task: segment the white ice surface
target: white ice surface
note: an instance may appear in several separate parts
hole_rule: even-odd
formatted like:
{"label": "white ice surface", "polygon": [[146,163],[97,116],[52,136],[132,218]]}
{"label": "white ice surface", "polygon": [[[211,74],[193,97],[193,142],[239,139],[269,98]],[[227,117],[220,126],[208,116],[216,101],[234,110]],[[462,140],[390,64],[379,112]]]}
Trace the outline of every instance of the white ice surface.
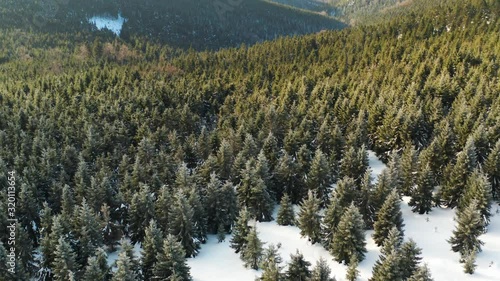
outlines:
{"label": "white ice surface", "polygon": [[88,19],[89,22],[93,24],[100,30],[104,29],[108,29],[114,33],[118,36],[120,35],[123,25],[127,20],[128,19],[123,18],[121,14],[118,14],[118,17],[114,18],[115,17],[105,16],[94,16]]}

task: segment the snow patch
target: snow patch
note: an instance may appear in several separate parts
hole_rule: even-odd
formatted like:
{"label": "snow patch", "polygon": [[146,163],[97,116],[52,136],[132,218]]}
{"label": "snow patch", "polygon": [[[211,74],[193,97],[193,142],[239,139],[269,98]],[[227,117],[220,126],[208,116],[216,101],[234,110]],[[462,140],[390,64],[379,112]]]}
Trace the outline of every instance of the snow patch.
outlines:
{"label": "snow patch", "polygon": [[88,19],[88,22],[94,24],[99,30],[106,29],[110,30],[118,36],[120,35],[123,25],[127,20],[125,17],[124,19],[120,13],[116,18],[108,16],[94,16]]}

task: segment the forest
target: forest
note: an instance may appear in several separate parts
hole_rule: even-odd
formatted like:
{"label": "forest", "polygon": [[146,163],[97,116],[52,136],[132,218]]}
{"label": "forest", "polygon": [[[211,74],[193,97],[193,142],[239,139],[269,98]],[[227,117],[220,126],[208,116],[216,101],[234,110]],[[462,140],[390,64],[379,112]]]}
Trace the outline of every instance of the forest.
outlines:
{"label": "forest", "polygon": [[[254,227],[248,222],[277,220],[280,225],[298,225],[303,236],[327,249],[337,261],[349,265],[349,280],[356,280],[356,266],[365,258],[365,230],[374,230],[373,238],[383,253],[373,269],[371,281],[432,280],[427,267],[419,262],[419,245],[404,240],[404,224],[400,209],[401,196],[410,196],[412,210],[421,216],[438,208],[457,209],[457,227],[449,240],[450,250],[459,254],[466,273],[474,274],[474,260],[483,243],[478,237],[487,231],[493,202],[500,200],[500,83],[499,66],[500,3],[496,0],[446,0],[422,9],[399,10],[380,23],[285,37],[268,36],[237,47],[223,48],[237,42],[201,43],[208,51],[201,51],[165,41],[152,39],[138,31],[118,39],[107,32],[18,28],[0,23],[0,229],[8,229],[8,186],[16,185],[16,240],[15,275],[7,271],[9,233],[0,231],[0,275],[7,280],[193,280],[185,259],[197,256],[211,234],[222,238],[231,233],[231,246],[248,268],[263,269],[261,280],[329,280],[329,270],[320,264],[313,268],[298,252],[284,272],[273,247],[264,248]],[[368,150],[374,151],[388,166],[375,185],[371,183],[368,164]],[[120,252],[114,272],[106,263],[106,256],[120,245]],[[288,34],[295,25],[281,22],[275,34]],[[141,258],[133,256],[133,243],[142,243]],[[315,24],[328,26],[331,19],[324,17]],[[236,39],[245,42],[246,35],[235,32]],[[272,215],[276,204],[281,206],[277,218]],[[425,6],[430,0],[415,0]],[[295,214],[291,204],[301,207]],[[0,14],[13,12],[2,8]],[[343,237],[353,237],[348,244]]]}

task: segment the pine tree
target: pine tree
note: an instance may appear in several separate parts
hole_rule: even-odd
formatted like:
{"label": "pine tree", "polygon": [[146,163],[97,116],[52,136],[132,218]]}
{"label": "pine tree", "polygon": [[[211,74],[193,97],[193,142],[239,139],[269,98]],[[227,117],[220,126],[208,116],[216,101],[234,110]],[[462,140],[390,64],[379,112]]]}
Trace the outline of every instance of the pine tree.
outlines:
{"label": "pine tree", "polygon": [[320,242],[321,238],[321,219],[319,213],[320,206],[320,202],[311,189],[308,193],[308,197],[301,202],[300,209],[298,215],[297,222],[297,226],[301,229],[300,233],[302,237],[308,237],[308,240],[314,243]]}
{"label": "pine tree", "polygon": [[335,281],[335,278],[331,278],[331,270],[328,265],[326,261],[323,257],[320,257],[312,271],[310,279],[307,280],[310,281]]}
{"label": "pine tree", "polygon": [[467,180],[466,186],[466,190],[464,196],[460,199],[459,204],[459,210],[463,210],[474,200],[477,204],[478,210],[479,208],[481,214],[481,218],[483,222],[485,227],[489,224],[491,213],[492,196],[491,193],[491,186],[487,178],[483,173],[476,169],[470,175]]}
{"label": "pine tree", "polygon": [[492,149],[484,163],[484,171],[488,176],[489,180],[491,184],[493,198],[500,200],[500,140],[498,140],[495,145]]}
{"label": "pine tree", "polygon": [[372,229],[375,218],[375,209],[372,203],[373,199],[372,192],[373,186],[371,182],[372,178],[370,169],[368,169],[365,174],[361,183],[361,187],[360,194],[355,200],[355,204],[358,208],[363,218],[364,223],[366,229]]}
{"label": "pine tree", "polygon": [[102,240],[101,225],[99,218],[90,207],[87,203],[85,198],[83,197],[81,205],[74,209],[74,215],[75,218],[74,223],[74,229],[78,243],[77,244],[78,262],[84,266],[87,264],[87,259],[95,253],[96,249],[102,246],[103,244]]}
{"label": "pine tree", "polygon": [[242,172],[242,179],[240,184],[237,189],[238,200],[241,206],[246,206],[252,217],[256,218],[259,221],[268,221],[272,220],[273,201],[265,185],[264,181],[260,176],[254,165],[255,164],[253,160],[248,160],[245,168]]}
{"label": "pine tree", "polygon": [[149,225],[145,231],[145,236],[144,240],[142,244],[142,250],[141,267],[143,275],[145,280],[150,280],[153,275],[153,267],[157,260],[157,254],[161,249],[163,245],[163,235],[161,230],[157,226],[156,221],[151,220]]}
{"label": "pine tree", "polygon": [[309,190],[313,190],[319,198],[321,203],[321,208],[327,205],[329,200],[330,188],[333,182],[333,178],[326,155],[319,149],[317,149],[313,158],[310,170],[307,176],[307,185]]}
{"label": "pine tree", "polygon": [[333,242],[334,234],[344,212],[344,208],[339,204],[339,200],[334,196],[330,201],[329,205],[324,214],[324,217],[322,221],[321,229],[322,233],[323,245],[326,249],[330,249]]}
{"label": "pine tree", "polygon": [[387,256],[389,254],[393,251],[398,251],[400,248],[403,242],[403,237],[400,231],[395,227],[393,227],[389,232],[387,237],[384,241],[381,247],[381,253],[383,256]]}
{"label": "pine tree", "polygon": [[469,175],[473,171],[477,164],[475,148],[473,140],[469,139],[463,150],[458,154],[456,162],[451,169],[438,195],[441,202],[446,206],[452,208],[458,206],[459,201],[466,189],[466,182]]}
{"label": "pine tree", "polygon": [[337,198],[339,203],[342,207],[343,208],[347,208],[353,202],[354,202],[357,197],[359,193],[358,189],[357,188],[356,183],[353,178],[345,177],[342,178],[342,179],[337,182],[337,186],[334,191],[334,195],[333,196]]}
{"label": "pine tree", "polygon": [[217,154],[218,174],[221,180],[228,180],[230,179],[234,158],[233,150],[229,142],[225,139],[223,139],[218,150]]}
{"label": "pine tree", "polygon": [[420,257],[421,253],[421,250],[411,238],[410,240],[402,244],[399,251],[399,264],[402,280],[406,280],[412,276],[418,269],[418,267],[422,258]]}
{"label": "pine tree", "polygon": [[283,279],[283,273],[281,272],[282,268],[279,265],[274,259],[270,259],[268,263],[267,263],[265,267],[262,267],[263,271],[262,275],[259,280],[264,281],[282,281]]}
{"label": "pine tree", "polygon": [[398,251],[394,250],[382,259],[382,256],[375,264],[372,270],[372,276],[368,281],[401,281],[401,275],[400,271],[398,257],[399,259]]}
{"label": "pine tree", "polygon": [[291,254],[291,259],[288,264],[288,268],[285,274],[285,281],[305,281],[311,277],[311,273],[310,269],[311,263],[305,260],[302,254],[297,250],[295,254]]}
{"label": "pine tree", "polygon": [[198,242],[205,243],[207,239],[207,219],[205,209],[200,198],[198,190],[193,186],[188,192],[188,204],[192,207],[193,211],[193,235]]}
{"label": "pine tree", "polygon": [[427,164],[419,173],[417,180],[416,187],[411,193],[411,199],[409,202],[409,206],[411,206],[413,212],[417,212],[420,214],[428,214],[432,210],[433,196],[433,176],[430,168]]}
{"label": "pine tree", "polygon": [[132,243],[142,242],[144,238],[144,231],[147,227],[150,221],[154,215],[154,199],[151,193],[150,189],[148,185],[142,184],[139,192],[134,194],[131,203],[130,207],[128,220],[129,222],[130,236]]}
{"label": "pine tree", "polygon": [[329,251],[339,263],[344,262],[349,263],[351,255],[356,255],[358,260],[359,261],[363,260],[366,252],[366,246],[363,219],[357,208],[353,203],[351,206],[347,208],[340,221],[333,235],[333,242],[330,246]]}
{"label": "pine tree", "polygon": [[265,269],[268,265],[268,263],[272,260],[278,265],[282,263],[282,259],[278,251],[281,247],[280,243],[276,244],[278,245],[270,244],[264,251],[261,259],[260,268]]}
{"label": "pine tree", "polygon": [[402,213],[400,207],[400,199],[397,191],[393,189],[393,191],[387,198],[377,215],[377,219],[374,225],[374,231],[373,238],[375,242],[378,246],[382,246],[383,242],[388,235],[391,228],[396,227],[401,233],[403,236],[403,220]]}
{"label": "pine tree", "polygon": [[64,237],[61,236],[58,241],[54,254],[54,260],[52,266],[53,275],[55,280],[60,281],[66,281],[74,279],[77,268],[76,260],[75,262],[76,257],[69,243],[65,241]]}
{"label": "pine tree", "polygon": [[281,197],[280,206],[277,215],[277,222],[279,225],[283,225],[285,226],[290,225],[294,225],[295,217],[294,211],[289,197],[288,194],[284,194],[282,198]]}
{"label": "pine tree", "polygon": [[190,269],[186,262],[186,255],[181,244],[182,243],[177,242],[175,237],[171,235],[168,235],[163,242],[163,245],[157,255],[157,262],[154,264],[153,271],[154,276],[153,276],[152,280],[177,280],[188,281],[192,280],[190,273]]}
{"label": "pine tree", "polygon": [[263,244],[259,238],[258,239],[258,235],[255,225],[250,231],[245,239],[246,243],[242,250],[240,255],[242,260],[244,261],[245,267],[249,267],[256,270],[258,269],[260,264],[263,253]]}
{"label": "pine tree", "polygon": [[472,274],[474,273],[477,266],[476,261],[476,250],[468,250],[463,256],[461,260],[464,264],[464,272],[468,274]]}
{"label": "pine tree", "polygon": [[276,188],[278,192],[276,194],[278,197],[284,193],[288,194],[293,204],[299,203],[302,198],[304,194],[303,183],[303,179],[299,173],[299,166],[288,153],[285,153],[280,157],[276,171],[277,184]]}
{"label": "pine tree", "polygon": [[169,217],[170,209],[172,205],[172,196],[171,192],[167,186],[163,185],[160,189],[158,198],[154,204],[155,213],[155,217],[157,222],[158,227],[164,232],[168,232],[169,221]]}
{"label": "pine tree", "polygon": [[364,146],[357,150],[351,146],[345,153],[340,163],[340,178],[348,177],[352,178],[358,183],[360,183],[363,176],[368,168],[368,155]]}
{"label": "pine tree", "polygon": [[409,281],[434,281],[432,277],[429,269],[427,265],[425,263],[423,266],[419,266],[418,268],[415,272],[408,280]]}
{"label": "pine tree", "polygon": [[358,276],[359,276],[359,272],[358,268],[359,262],[357,255],[354,254],[350,256],[349,264],[346,275],[346,280],[349,281],[356,281]]}
{"label": "pine tree", "polygon": [[250,231],[250,229],[248,225],[249,218],[249,214],[245,207],[244,208],[240,210],[238,218],[236,223],[232,231],[232,237],[230,242],[231,246],[235,251],[235,253],[238,253],[243,249],[247,242],[246,239],[247,236]]}
{"label": "pine tree", "polygon": [[171,208],[171,212],[169,215],[170,220],[169,229],[169,233],[175,236],[181,243],[186,254],[186,257],[192,257],[196,256],[199,250],[199,242],[195,238],[195,231],[193,218],[194,214],[193,208],[192,208],[182,190],[179,190],[175,197],[173,206]]}
{"label": "pine tree", "polygon": [[382,206],[387,198],[391,193],[393,190],[390,185],[390,182],[388,173],[386,169],[384,169],[380,175],[379,175],[373,191],[372,194],[372,203],[374,211],[376,215],[375,217],[378,216],[378,213],[382,207]]}
{"label": "pine tree", "polygon": [[397,152],[393,151],[394,152],[391,152],[389,161],[387,167],[390,183],[391,187],[397,190],[401,195],[402,191],[402,188],[403,182],[401,164],[401,158],[399,154]]}
{"label": "pine tree", "polygon": [[88,264],[85,269],[85,272],[83,276],[83,281],[100,281],[109,280],[110,275],[110,271],[107,265],[107,256],[104,250],[101,248],[96,251],[96,254],[88,259]]}
{"label": "pine tree", "polygon": [[117,262],[117,268],[116,273],[115,271],[111,280],[114,281],[138,281],[140,280],[137,275],[134,269],[133,268],[133,263],[127,253],[123,251],[119,254]]}
{"label": "pine tree", "polygon": [[453,232],[453,236],[447,241],[451,244],[453,252],[459,252],[463,255],[468,251],[472,249],[479,251],[481,251],[481,246],[483,243],[478,237],[483,234],[484,228],[484,224],[481,218],[480,211],[477,206],[477,203],[474,199],[466,208],[461,211],[457,211],[455,219],[457,223],[455,230]]}
{"label": "pine tree", "polygon": [[410,196],[411,192],[416,181],[418,155],[417,151],[414,146],[410,144],[404,149],[401,160],[401,165],[402,185],[401,187],[403,195]]}

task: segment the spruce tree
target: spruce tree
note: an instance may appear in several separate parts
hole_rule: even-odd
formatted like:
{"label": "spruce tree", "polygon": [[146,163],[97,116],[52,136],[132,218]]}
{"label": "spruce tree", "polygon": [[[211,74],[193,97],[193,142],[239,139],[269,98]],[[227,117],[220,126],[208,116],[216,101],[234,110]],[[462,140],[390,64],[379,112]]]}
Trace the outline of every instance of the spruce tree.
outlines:
{"label": "spruce tree", "polygon": [[400,231],[395,227],[393,227],[389,232],[387,237],[384,241],[383,245],[381,247],[381,255],[386,256],[393,251],[398,251],[400,248],[403,242],[403,237]]}
{"label": "spruce tree", "polygon": [[485,227],[489,224],[491,213],[492,196],[491,193],[491,186],[485,174],[476,169],[470,175],[467,180],[466,186],[466,190],[464,196],[460,199],[459,204],[459,210],[463,210],[465,208],[474,200],[477,204],[478,210],[479,208],[481,214],[481,218],[483,222]]}
{"label": "spruce tree", "polygon": [[481,251],[481,246],[483,243],[479,238],[480,235],[483,234],[484,228],[484,224],[481,218],[480,211],[477,206],[477,203],[474,199],[466,208],[462,210],[457,212],[455,219],[457,224],[452,236],[448,241],[451,245],[452,250],[455,252],[460,252],[463,256],[467,251],[474,250]]}
{"label": "spruce tree", "polygon": [[300,233],[302,237],[308,237],[308,240],[314,243],[320,242],[321,238],[321,219],[319,213],[320,206],[320,202],[311,189],[308,193],[308,197],[301,202],[297,220],[297,226],[301,229]]}
{"label": "spruce tree", "polygon": [[263,180],[254,166],[254,161],[252,160],[247,161],[245,169],[242,172],[242,179],[240,184],[237,189],[238,200],[241,206],[246,206],[252,217],[259,221],[270,221],[272,218],[272,212],[274,203]]}
{"label": "spruce tree", "polygon": [[284,194],[282,198],[281,197],[280,206],[277,215],[277,222],[279,225],[283,225],[285,226],[290,225],[294,225],[295,217],[294,211],[289,197],[288,194]]}
{"label": "spruce tree", "polygon": [[101,248],[96,251],[96,254],[88,259],[88,264],[85,269],[83,277],[83,281],[102,281],[109,280],[110,274],[110,270],[107,265],[107,256],[104,250]]}
{"label": "spruce tree", "polygon": [[376,215],[375,217],[378,216],[378,213],[382,207],[382,206],[387,198],[391,193],[393,190],[390,184],[390,181],[388,173],[386,169],[384,169],[378,177],[378,178],[372,193],[372,203],[374,211]]}
{"label": "spruce tree", "polygon": [[310,279],[307,280],[309,281],[336,281],[334,280],[336,279],[331,277],[331,270],[328,265],[326,261],[323,257],[320,257],[320,258],[316,263],[311,273],[311,275]]}
{"label": "spruce tree", "polygon": [[262,275],[259,280],[264,281],[282,281],[283,279],[283,273],[281,272],[282,268],[279,264],[275,259],[276,258],[270,258],[267,263],[263,266],[261,266],[261,267],[263,271]]}
{"label": "spruce tree", "polygon": [[357,208],[353,203],[346,210],[341,219],[334,233],[332,243],[329,249],[330,252],[339,263],[344,262],[348,264],[352,255],[356,255],[358,261],[363,260],[366,252],[366,246],[364,228],[364,223],[362,217]]}
{"label": "spruce tree", "polygon": [[427,265],[425,264],[423,265],[418,267],[418,268],[414,273],[408,280],[409,281],[434,281],[432,277],[429,269]]}
{"label": "spruce tree", "polygon": [[427,164],[419,173],[416,184],[416,188],[411,192],[411,199],[409,202],[409,206],[411,206],[413,212],[417,212],[420,214],[428,214],[432,210],[433,198],[433,176],[430,168]]}
{"label": "spruce tree", "polygon": [[330,201],[329,205],[324,214],[324,217],[322,221],[321,228],[323,245],[326,249],[330,249],[331,245],[332,245],[333,241],[334,234],[339,223],[342,217],[344,210],[344,208],[339,204],[339,200],[334,196]]}
{"label": "spruce tree", "polygon": [[238,218],[235,225],[232,230],[232,237],[230,241],[231,246],[235,251],[235,253],[239,253],[247,243],[246,238],[249,232],[250,232],[250,228],[248,225],[249,218],[249,214],[245,207],[244,208],[240,210]]}
{"label": "spruce tree", "polygon": [[375,264],[372,270],[372,276],[368,281],[401,281],[401,274],[399,266],[399,256],[397,250],[394,250],[386,256],[382,258],[382,256]]}
{"label": "spruce tree", "polygon": [[346,280],[349,281],[356,281],[358,276],[359,276],[359,272],[358,268],[359,262],[357,255],[354,254],[350,256],[349,265],[346,274]]}
{"label": "spruce tree", "polygon": [[404,150],[401,159],[401,169],[402,181],[401,190],[404,196],[410,196],[411,192],[416,181],[417,166],[418,160],[418,155],[417,151],[414,146],[410,144]]}
{"label": "spruce tree", "polygon": [[313,158],[310,170],[307,176],[307,185],[309,190],[313,190],[319,198],[321,203],[321,207],[325,207],[328,203],[329,199],[330,187],[333,182],[333,178],[326,155],[319,149],[317,149]]}
{"label": "spruce tree", "polygon": [[464,268],[464,272],[468,274],[472,274],[474,273],[477,266],[476,261],[476,250],[470,250],[466,252],[461,259],[461,261],[464,265],[463,266]]}
{"label": "spruce tree", "polygon": [[277,185],[276,187],[277,191],[277,196],[287,193],[290,197],[293,204],[299,203],[302,198],[304,194],[303,183],[303,178],[300,177],[299,172],[299,165],[294,161],[292,156],[285,152],[280,158],[276,170]]}
{"label": "spruce tree", "polygon": [[114,281],[138,281],[140,280],[137,275],[137,274],[133,268],[133,264],[126,252],[122,251],[120,253],[118,257],[117,264],[117,268],[116,273],[115,271],[111,280]]}
{"label": "spruce tree", "polygon": [[492,191],[492,195],[496,200],[500,200],[500,138],[494,146],[488,156],[484,164],[484,171],[488,176],[489,180],[491,184]]}
{"label": "spruce tree", "polygon": [[77,270],[76,257],[74,252],[69,243],[61,236],[58,241],[54,254],[54,260],[51,267],[53,272],[54,280],[61,281],[75,280],[74,279]]}
{"label": "spruce tree", "polygon": [[163,242],[163,245],[157,255],[157,261],[154,265],[153,270],[153,276],[152,280],[177,280],[188,281],[192,280],[190,273],[190,269],[186,262],[186,255],[184,251],[181,243],[177,242],[175,237],[171,235],[168,235]]}
{"label": "spruce tree", "polygon": [[305,260],[302,253],[297,250],[295,254],[291,254],[291,259],[288,263],[288,267],[285,276],[285,281],[305,281],[311,277],[311,273],[310,269],[311,263]]}
{"label": "spruce tree", "polygon": [[411,238],[410,240],[402,244],[399,251],[399,265],[402,279],[405,280],[411,277],[418,269],[419,264],[422,259],[420,256],[421,254],[421,250]]}
{"label": "spruce tree", "polygon": [[400,207],[400,198],[398,194],[397,190],[392,190],[394,191],[388,196],[377,215],[377,219],[374,224],[374,231],[373,238],[375,242],[378,246],[381,246],[388,235],[391,228],[396,227],[401,233],[403,236],[403,220],[402,213]]}
{"label": "spruce tree", "polygon": [[397,152],[393,151],[390,155],[389,161],[387,167],[390,183],[391,187],[397,190],[401,195],[402,193],[402,188],[403,182],[401,164],[401,158],[399,154]]}
{"label": "spruce tree", "polygon": [[164,232],[168,232],[169,222],[169,217],[170,209],[172,205],[172,193],[166,185],[163,185],[158,192],[159,193],[158,198],[154,204],[155,216],[157,223],[158,227]]}
{"label": "spruce tree", "polygon": [[244,261],[245,267],[248,267],[257,270],[259,267],[263,253],[263,244],[259,238],[255,225],[247,235],[245,239],[246,243],[242,250],[240,254],[242,260]]}
{"label": "spruce tree", "polygon": [[101,229],[101,223],[99,218],[95,212],[90,207],[87,203],[85,198],[83,197],[81,205],[74,209],[74,230],[78,242],[77,245],[78,260],[79,264],[85,266],[89,257],[95,253],[96,249],[102,246],[103,244]]}
{"label": "spruce tree", "polygon": [[371,182],[372,178],[370,169],[368,169],[365,174],[361,183],[361,187],[360,194],[355,200],[355,204],[358,208],[363,218],[364,223],[366,229],[372,229],[375,218],[375,209],[372,202],[373,198],[372,192],[373,186]]}
{"label": "spruce tree", "polygon": [[130,209],[128,215],[129,226],[130,232],[130,236],[132,243],[142,242],[144,238],[144,231],[147,227],[150,221],[154,215],[154,199],[148,185],[142,184],[139,192],[134,194],[130,205]]}
{"label": "spruce tree", "polygon": [[344,177],[338,181],[333,196],[337,198],[339,203],[343,208],[347,208],[351,203],[355,201],[358,196],[359,192],[357,188],[356,184],[353,178],[348,177]]}
{"label": "spruce tree", "polygon": [[161,230],[157,226],[156,221],[151,220],[149,225],[145,231],[145,236],[144,240],[142,244],[141,267],[143,275],[146,280],[150,280],[153,275],[153,268],[156,261],[157,254],[161,249],[163,245],[163,234]]}
{"label": "spruce tree", "polygon": [[169,233],[175,236],[181,243],[185,251],[186,257],[192,257],[196,256],[199,250],[199,242],[195,238],[195,230],[193,218],[194,214],[193,208],[192,208],[182,190],[179,190],[175,197],[173,206],[171,207],[171,211],[169,215],[170,220],[169,227]]}

